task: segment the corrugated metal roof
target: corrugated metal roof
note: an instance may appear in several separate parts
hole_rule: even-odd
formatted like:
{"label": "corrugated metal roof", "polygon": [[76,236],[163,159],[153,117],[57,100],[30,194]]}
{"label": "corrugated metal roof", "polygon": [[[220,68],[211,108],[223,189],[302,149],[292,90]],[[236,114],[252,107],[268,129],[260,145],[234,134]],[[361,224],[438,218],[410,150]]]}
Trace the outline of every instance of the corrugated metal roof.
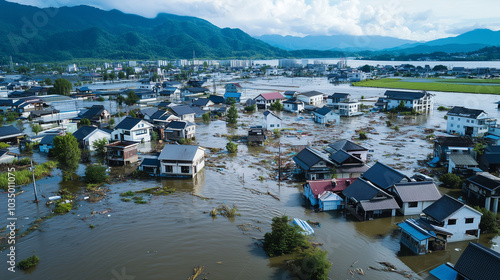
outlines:
{"label": "corrugated metal roof", "polygon": [[170,144],[165,145],[158,158],[159,160],[182,161],[192,161],[194,158],[200,146],[196,145],[184,145]]}
{"label": "corrugated metal roof", "polygon": [[13,137],[17,135],[18,134],[22,134],[22,132],[20,130],[13,126],[3,126],[1,127],[0,128],[0,137],[11,136]]}
{"label": "corrugated metal roof", "polygon": [[450,154],[449,157],[450,161],[452,161],[455,165],[460,166],[477,166],[478,164],[476,160],[469,155],[467,154]]}
{"label": "corrugated metal roof", "polygon": [[129,130],[131,129],[141,121],[141,119],[129,117],[127,117],[121,121],[115,128],[115,130],[118,129],[122,129]]}
{"label": "corrugated metal roof", "polygon": [[361,207],[366,211],[384,210],[389,209],[398,209],[400,208],[398,204],[394,198],[388,198],[384,199],[377,199],[364,201],[360,201]]}
{"label": "corrugated metal roof", "polygon": [[430,274],[434,276],[440,280],[456,280],[457,274],[457,273],[450,265],[446,264],[443,264],[438,267],[430,271]]}
{"label": "corrugated metal roof", "polygon": [[433,236],[428,232],[422,229],[423,230],[420,230],[415,227],[410,223],[407,221],[403,222],[398,224],[398,225],[401,229],[405,231],[412,236],[415,240],[420,241],[427,239]]}
{"label": "corrugated metal roof", "polygon": [[379,188],[375,186],[369,182],[360,178],[358,178],[353,182],[342,192],[344,196],[355,199],[358,201],[367,200],[371,199],[381,192],[389,196],[389,195]]}
{"label": "corrugated metal roof", "polygon": [[476,118],[482,113],[486,113],[482,110],[475,109],[471,109],[459,106],[455,106],[449,111],[448,111],[447,115],[451,116],[455,116],[469,118]]}
{"label": "corrugated metal roof", "polygon": [[309,92],[305,92],[298,94],[301,95],[309,97],[321,95],[321,96],[325,95],[323,93],[316,91],[307,91]]}
{"label": "corrugated metal roof", "polygon": [[424,181],[419,182],[414,182],[400,183],[395,185],[395,189],[403,202],[433,201],[438,200],[441,196],[434,182]]}
{"label": "corrugated metal roof", "polygon": [[453,268],[460,274],[471,280],[495,280],[500,279],[500,253],[492,250],[478,243],[470,243],[466,248]]}

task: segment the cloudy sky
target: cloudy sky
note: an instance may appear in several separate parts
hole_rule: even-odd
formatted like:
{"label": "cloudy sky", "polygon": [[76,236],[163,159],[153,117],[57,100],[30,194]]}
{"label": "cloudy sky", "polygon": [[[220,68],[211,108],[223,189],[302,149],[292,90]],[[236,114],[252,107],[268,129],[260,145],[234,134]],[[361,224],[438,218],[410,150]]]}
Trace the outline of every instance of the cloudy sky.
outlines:
{"label": "cloudy sky", "polygon": [[500,0],[479,0],[475,1],[465,0],[139,0],[7,0],[13,2],[43,7],[73,6],[83,4],[97,7],[106,10],[115,9],[152,18],[159,13],[168,13],[202,18],[220,27],[239,28],[253,36],[272,34],[299,36],[314,35],[335,35],[339,34],[356,35],[380,35],[422,41],[426,41],[444,37],[454,36],[478,28],[500,29]]}

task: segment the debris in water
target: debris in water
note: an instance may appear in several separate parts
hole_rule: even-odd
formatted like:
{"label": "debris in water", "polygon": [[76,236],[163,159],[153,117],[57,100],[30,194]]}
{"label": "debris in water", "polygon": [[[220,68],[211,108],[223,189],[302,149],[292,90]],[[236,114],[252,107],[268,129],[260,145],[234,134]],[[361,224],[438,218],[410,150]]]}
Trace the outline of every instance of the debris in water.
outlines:
{"label": "debris in water", "polygon": [[353,267],[358,261],[357,259],[356,261],[352,263],[350,267]]}
{"label": "debris in water", "polygon": [[189,280],[194,280],[203,272],[204,268],[204,266],[199,266],[192,269],[194,270],[192,275],[187,279]]}

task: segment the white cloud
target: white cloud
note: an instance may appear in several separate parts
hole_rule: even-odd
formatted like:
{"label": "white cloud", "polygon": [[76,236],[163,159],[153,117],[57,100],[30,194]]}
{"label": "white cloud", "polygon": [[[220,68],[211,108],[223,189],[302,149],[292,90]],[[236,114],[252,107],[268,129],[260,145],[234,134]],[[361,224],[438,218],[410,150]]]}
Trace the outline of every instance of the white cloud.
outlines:
{"label": "white cloud", "polygon": [[10,0],[21,3],[39,6],[72,6],[82,4],[90,5],[104,9],[118,9],[124,12],[137,14],[151,18],[160,13],[169,13],[203,18],[220,27],[240,28],[251,35],[276,34],[297,36],[345,34],[354,35],[382,35],[414,40],[429,40],[459,34],[454,32],[460,30],[466,30],[473,26],[481,26],[498,30],[500,26],[497,13],[500,9],[500,2],[493,0],[472,1],[466,0],[418,0],[339,0],[335,1],[325,0],[170,0],[86,0]]}

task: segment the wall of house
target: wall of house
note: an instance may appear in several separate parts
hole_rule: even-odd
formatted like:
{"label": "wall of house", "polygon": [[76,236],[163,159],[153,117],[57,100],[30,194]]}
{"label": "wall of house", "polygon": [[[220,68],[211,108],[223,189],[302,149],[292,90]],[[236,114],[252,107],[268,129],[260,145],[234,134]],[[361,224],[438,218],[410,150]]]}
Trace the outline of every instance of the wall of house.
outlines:
{"label": "wall of house", "polygon": [[304,195],[308,200],[312,206],[314,206],[318,205],[318,199],[314,197],[314,196],[309,185],[307,183],[304,187]]}
{"label": "wall of house", "polygon": [[264,126],[265,126],[267,130],[273,131],[275,129],[280,129],[282,128],[282,124],[281,120],[277,118],[271,114],[269,114],[265,119]]}
{"label": "wall of house", "polygon": [[[199,149],[196,154],[192,162],[163,161],[165,160],[160,161],[160,172],[161,176],[174,176],[193,177],[204,168],[205,164],[204,153],[203,151]],[[166,166],[172,166],[172,172],[167,172]],[[187,172],[182,172],[183,167],[185,168]]]}
{"label": "wall of house", "polygon": [[323,103],[323,98],[321,95],[315,96],[310,96],[312,97],[302,95],[298,95],[297,98],[298,100],[302,101],[306,104],[316,106],[321,106]]}
{"label": "wall of house", "polygon": [[[449,239],[448,237],[448,242],[452,242],[477,239],[478,237],[467,235],[465,232],[468,230],[478,230],[478,236],[479,234],[479,224],[481,219],[481,215],[470,209],[466,207],[464,207],[446,219],[444,227],[445,229],[453,234]],[[473,222],[468,224],[464,223],[466,218],[474,218]],[[456,219],[456,225],[450,225],[449,222],[450,219]]]}
{"label": "wall of house", "polygon": [[86,148],[90,150],[90,151],[94,151],[93,144],[94,142],[103,138],[107,139],[109,143],[109,141],[111,138],[111,134],[105,132],[100,130],[96,130],[96,131],[87,137],[86,141],[85,142]]}
{"label": "wall of house", "polygon": [[465,135],[465,131],[466,131],[465,127],[473,127],[474,133],[471,135],[475,137],[477,136],[481,136],[488,132],[488,126],[485,124],[480,124],[481,122],[480,120],[469,118],[453,116],[448,116],[447,123],[447,132],[451,134],[455,133],[459,135]]}
{"label": "wall of house", "polygon": [[417,205],[417,207],[409,207],[409,203],[407,202],[403,203],[402,207],[398,210],[404,215],[418,215],[422,213],[423,209],[424,209],[431,205],[434,201],[419,201]]}

